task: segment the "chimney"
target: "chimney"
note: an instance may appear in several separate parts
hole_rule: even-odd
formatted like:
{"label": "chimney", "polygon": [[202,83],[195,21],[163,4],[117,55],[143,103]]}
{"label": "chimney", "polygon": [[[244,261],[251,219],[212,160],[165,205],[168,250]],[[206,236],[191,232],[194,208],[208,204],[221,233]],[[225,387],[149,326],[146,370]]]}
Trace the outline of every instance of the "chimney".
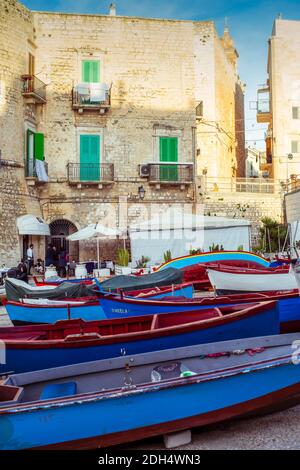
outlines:
{"label": "chimney", "polygon": [[116,5],[113,3],[112,2],[109,6],[109,15],[112,16],[116,16]]}

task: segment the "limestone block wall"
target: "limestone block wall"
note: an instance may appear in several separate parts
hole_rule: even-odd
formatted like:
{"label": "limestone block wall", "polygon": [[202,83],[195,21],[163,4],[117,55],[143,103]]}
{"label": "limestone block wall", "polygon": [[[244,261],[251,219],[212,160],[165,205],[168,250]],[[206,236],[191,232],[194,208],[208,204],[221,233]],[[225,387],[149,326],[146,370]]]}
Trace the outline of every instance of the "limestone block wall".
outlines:
{"label": "limestone block wall", "polygon": [[37,191],[27,187],[25,180],[24,165],[24,119],[29,113],[33,123],[35,119],[34,114],[29,112],[24,103],[22,95],[22,84],[21,77],[26,71],[27,49],[28,43],[33,41],[34,35],[31,12],[15,0],[0,0],[0,149],[1,153],[0,172],[0,265],[5,263],[9,266],[15,265],[21,258],[21,240],[18,234],[16,223],[17,217],[28,213],[41,215]]}
{"label": "limestone block wall", "polygon": [[209,193],[204,196],[202,201],[204,205],[204,211],[205,215],[210,215],[233,218],[244,218],[251,221],[251,241],[253,246],[257,245],[257,241],[259,234],[259,228],[261,225],[261,219],[264,217],[269,217],[276,220],[280,223],[284,223],[283,216],[282,196],[278,194],[240,193],[236,192],[234,193]]}
{"label": "limestone block wall", "polygon": [[[138,163],[152,162],[158,159],[157,148],[157,134],[177,131],[180,137],[179,162],[193,161],[192,146],[192,127],[195,122],[195,98],[194,93],[195,83],[193,37],[193,23],[101,16],[34,13],[34,20],[37,38],[37,66],[41,77],[47,84],[47,104],[44,117],[45,137],[45,151],[49,165],[50,176],[66,176],[66,162],[77,162],[79,158],[78,151],[78,135],[81,129],[100,132],[102,140],[102,162],[114,162],[116,177],[138,177]],[[71,95],[73,86],[80,82],[80,68],[81,58],[87,58],[101,60],[101,80],[112,85],[112,107],[105,116],[86,111],[82,115],[72,110]]]}
{"label": "limestone block wall", "polygon": [[292,174],[300,174],[300,149],[293,155],[293,159],[288,162],[287,155],[292,152],[291,145],[292,140],[299,141],[300,125],[300,119],[293,119],[292,112],[292,107],[300,107],[300,67],[299,62],[300,52],[300,21],[296,21],[275,19],[273,31],[269,44],[269,72],[271,104],[272,151],[274,171],[274,177],[285,180]]}

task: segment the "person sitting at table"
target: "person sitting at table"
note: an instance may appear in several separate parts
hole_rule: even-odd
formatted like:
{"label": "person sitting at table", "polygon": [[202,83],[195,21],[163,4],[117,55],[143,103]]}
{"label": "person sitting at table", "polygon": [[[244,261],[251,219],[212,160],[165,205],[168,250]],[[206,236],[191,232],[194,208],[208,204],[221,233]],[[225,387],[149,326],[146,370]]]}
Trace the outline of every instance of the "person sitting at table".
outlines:
{"label": "person sitting at table", "polygon": [[18,265],[16,269],[16,278],[25,282],[28,283],[28,278],[27,267],[23,259],[21,259],[21,261]]}

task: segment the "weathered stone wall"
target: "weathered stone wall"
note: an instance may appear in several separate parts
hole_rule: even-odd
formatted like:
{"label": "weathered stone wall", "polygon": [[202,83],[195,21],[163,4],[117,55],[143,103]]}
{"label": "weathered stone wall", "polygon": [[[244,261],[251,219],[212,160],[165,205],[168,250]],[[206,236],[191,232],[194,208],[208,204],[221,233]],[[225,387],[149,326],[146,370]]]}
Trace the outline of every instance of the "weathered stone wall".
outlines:
{"label": "weathered stone wall", "polygon": [[[127,198],[129,209],[128,223],[147,218],[151,214],[147,212],[152,202],[159,211],[177,203],[186,203],[191,211],[196,201],[196,185],[154,185],[139,176],[139,164],[159,161],[158,136],[179,136],[179,162],[194,162],[196,150],[200,150],[198,162],[202,168],[210,164],[213,173],[231,173],[232,161],[235,161],[235,148],[221,142],[220,134],[234,132],[235,105],[234,100],[236,73],[226,54],[212,22],[199,22],[101,16],[30,12],[13,0],[0,0],[1,9],[0,48],[0,61],[7,73],[1,75],[0,118],[0,144],[3,159],[13,155],[13,160],[24,164],[25,127],[30,124],[36,131],[45,133],[45,155],[49,169],[50,183],[39,187],[29,187],[24,181],[24,169],[18,168],[18,180],[20,199],[15,205],[16,213],[11,216],[15,231],[15,219],[23,211],[39,215],[41,211],[48,222],[63,218],[71,221],[79,228],[99,220],[105,223],[119,216],[119,198]],[[114,163],[115,183],[101,187],[94,185],[69,185],[67,177],[67,162],[79,163],[79,135],[81,131],[99,133],[101,137],[101,163]],[[104,116],[96,112],[85,111],[81,114],[72,109],[72,88],[81,81],[80,72],[82,58],[101,59],[101,81],[112,84],[111,108]],[[38,107],[25,104],[21,96],[21,75],[27,72],[28,50],[33,50],[35,57],[35,73],[47,86],[47,104]],[[208,127],[197,129],[195,109],[200,100],[204,102],[204,118],[224,128],[214,129],[213,139]],[[144,202],[138,201],[138,188],[142,184],[146,192]],[[91,257],[88,243],[80,252],[81,259]],[[10,240],[8,232],[2,236],[3,246]],[[16,230],[12,240],[17,241]],[[44,251],[41,243],[38,250]],[[4,205],[9,208],[9,200]]]}
{"label": "weathered stone wall", "polygon": [[29,111],[24,104],[22,93],[22,82],[21,77],[26,71],[26,62],[28,41],[33,41],[34,36],[31,12],[15,0],[0,0],[0,147],[2,164],[0,164],[0,266],[5,262],[8,266],[15,265],[21,257],[21,241],[18,234],[16,223],[16,218],[27,213],[41,215],[39,203],[36,190],[28,188],[25,182],[24,165],[24,121]]}
{"label": "weathered stone wall", "polygon": [[[291,174],[300,174],[300,141],[299,137],[300,129],[300,119],[293,119],[292,111],[292,107],[300,107],[300,21],[296,21],[276,19],[274,23],[273,31],[269,43],[268,67],[269,75],[271,105],[270,126],[272,147],[273,169],[274,178],[285,180],[289,178]],[[294,153],[292,161],[288,159],[287,155],[292,153],[291,143],[293,140],[298,141],[299,149]]]}
{"label": "weathered stone wall", "polygon": [[257,243],[259,232],[259,228],[261,225],[261,219],[265,217],[269,217],[276,220],[281,224],[283,221],[283,214],[282,197],[280,194],[241,193],[237,192],[231,193],[216,193],[210,192],[203,197],[204,211],[205,215],[209,215],[233,218],[244,218],[251,221],[251,242],[254,247]]}

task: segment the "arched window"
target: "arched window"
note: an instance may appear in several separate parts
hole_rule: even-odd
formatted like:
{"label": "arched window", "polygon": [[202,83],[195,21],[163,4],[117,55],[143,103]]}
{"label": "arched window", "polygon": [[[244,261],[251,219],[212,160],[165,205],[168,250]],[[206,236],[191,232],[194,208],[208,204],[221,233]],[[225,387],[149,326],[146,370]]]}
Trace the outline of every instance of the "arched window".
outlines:
{"label": "arched window", "polygon": [[52,221],[49,225],[50,229],[50,236],[48,242],[55,246],[58,252],[63,250],[69,255],[69,259],[74,260],[78,262],[79,258],[79,242],[70,242],[67,240],[67,236],[72,234],[77,231],[77,227],[70,221],[66,219],[60,219]]}

